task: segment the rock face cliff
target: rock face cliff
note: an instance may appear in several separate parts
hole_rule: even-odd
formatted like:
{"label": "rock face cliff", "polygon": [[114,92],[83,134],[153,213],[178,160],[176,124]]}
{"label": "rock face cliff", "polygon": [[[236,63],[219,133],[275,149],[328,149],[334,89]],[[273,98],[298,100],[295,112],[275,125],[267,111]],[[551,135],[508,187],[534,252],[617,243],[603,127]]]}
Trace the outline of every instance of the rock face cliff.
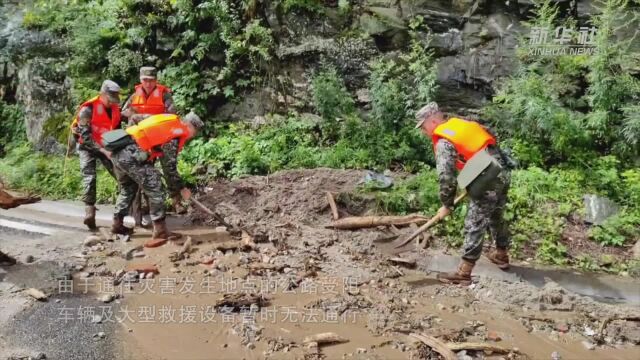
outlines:
{"label": "rock face cliff", "polygon": [[[305,13],[283,13],[273,0],[263,0],[263,15],[278,40],[277,59],[281,77],[287,80],[279,85],[279,89],[267,88],[258,89],[239,103],[223,105],[217,112],[218,117],[226,119],[248,119],[285,106],[305,109],[309,104],[310,73],[319,66],[320,62],[333,64],[340,72],[354,96],[361,105],[366,105],[367,99],[365,88],[371,60],[381,57],[395,57],[407,50],[410,40],[410,31],[416,32],[423,43],[433,49],[438,61],[438,81],[439,89],[436,100],[451,110],[467,113],[476,111],[490,100],[500,79],[513,73],[517,65],[516,50],[519,38],[528,34],[523,22],[532,16],[533,1],[445,0],[370,0],[326,2],[321,17]],[[558,0],[559,5],[564,14],[578,18],[582,23],[596,11],[591,1]],[[412,23],[420,16],[424,25],[412,30]],[[347,2],[350,7],[346,15],[342,7]]]}
{"label": "rock face cliff", "polygon": [[[518,40],[527,31],[522,22],[531,16],[533,1],[444,0],[322,0],[322,12],[295,10],[284,11],[278,0],[257,0],[256,14],[272,31],[277,44],[276,58],[270,66],[270,77],[275,80],[239,97],[241,101],[222,105],[216,110],[215,117],[226,120],[252,119],[267,113],[294,109],[302,112],[311,110],[310,84],[312,72],[323,63],[332,63],[344,78],[349,89],[366,110],[368,100],[366,86],[371,60],[382,57],[396,57],[408,49],[411,31],[417,32],[419,38],[433,50],[438,60],[438,101],[447,108],[464,113],[473,112],[490,100],[500,79],[512,73],[517,65],[515,56]],[[23,103],[25,110],[25,119],[29,140],[40,150],[61,151],[60,136],[52,136],[50,120],[72,111],[77,104],[72,104],[70,95],[71,81],[67,75],[64,42],[45,33],[21,29],[23,2],[5,1],[0,12],[3,27],[0,32],[0,99]],[[591,1],[558,0],[562,11],[583,21],[595,11]],[[180,34],[159,35],[157,49],[167,51],[179,41]],[[418,16],[423,19],[421,27],[411,29]]]}
{"label": "rock face cliff", "polygon": [[50,128],[50,120],[65,111],[70,104],[70,94],[71,82],[67,75],[64,54],[64,43],[44,32],[28,31],[21,27],[24,10],[20,7],[25,5],[16,1],[1,2],[0,20],[3,27],[0,31],[0,86],[0,99],[9,102],[17,102],[23,105],[25,116],[25,125],[28,140],[33,144],[36,149],[48,152],[60,153],[64,151],[61,139],[54,137]]}

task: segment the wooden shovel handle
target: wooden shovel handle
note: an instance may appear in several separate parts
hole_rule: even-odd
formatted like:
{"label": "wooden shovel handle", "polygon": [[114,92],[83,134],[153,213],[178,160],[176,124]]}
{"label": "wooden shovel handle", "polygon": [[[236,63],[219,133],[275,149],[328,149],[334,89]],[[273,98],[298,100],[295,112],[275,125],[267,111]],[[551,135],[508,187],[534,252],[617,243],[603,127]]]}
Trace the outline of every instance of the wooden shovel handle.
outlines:
{"label": "wooden shovel handle", "polygon": [[[395,246],[396,249],[403,246],[411,241],[435,224],[439,222],[443,218],[437,214],[433,217],[426,223],[419,228],[407,238],[402,241]],[[454,206],[460,202],[466,197],[467,193],[465,190],[460,195],[455,198],[454,202]]]}

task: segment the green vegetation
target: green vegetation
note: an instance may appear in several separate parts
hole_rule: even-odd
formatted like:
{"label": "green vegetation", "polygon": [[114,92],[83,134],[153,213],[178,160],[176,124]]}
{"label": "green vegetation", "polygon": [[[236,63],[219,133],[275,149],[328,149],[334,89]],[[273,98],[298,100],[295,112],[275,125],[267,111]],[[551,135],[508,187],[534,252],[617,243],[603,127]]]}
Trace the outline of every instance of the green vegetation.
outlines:
{"label": "green vegetation", "polygon": [[[260,70],[271,58],[274,44],[271,32],[250,10],[251,2],[235,1],[139,0],[74,1],[59,0],[49,1],[38,0],[24,18],[24,25],[29,28],[46,29],[67,39],[70,76],[74,79],[74,103],[80,103],[93,95],[104,77],[109,77],[123,85],[133,85],[139,66],[143,64],[157,65],[162,69],[161,80],[171,85],[177,106],[182,110],[194,109],[200,113],[211,111],[224,99],[232,99],[253,84],[262,80]],[[313,3],[313,1],[289,1],[290,6]]]}
{"label": "green vegetation", "polygon": [[[81,192],[81,177],[78,158],[70,158],[66,160],[58,156],[45,155],[34,151],[29,145],[23,144],[10,150],[8,154],[0,160],[0,172],[4,181],[11,187],[54,199],[78,199]],[[98,169],[97,197],[99,202],[114,202],[117,196],[117,182],[99,165]]]}
{"label": "green vegetation", "polygon": [[0,124],[2,124],[2,131],[0,131],[0,156],[4,155],[9,148],[16,144],[26,141],[26,133],[22,109],[18,105],[12,104],[8,104],[0,100]]}
{"label": "green vegetation", "polygon": [[[606,0],[601,13],[590,19],[597,30],[593,55],[532,56],[527,38],[520,45],[518,71],[501,84],[491,104],[482,109],[483,117],[497,133],[504,148],[509,148],[521,166],[512,173],[512,185],[505,215],[511,226],[514,256],[590,270],[640,272],[639,262],[611,262],[598,256],[573,254],[569,243],[572,230],[587,228],[574,222],[582,216],[582,196],[590,192],[610,198],[622,206],[621,212],[601,225],[588,228],[588,238],[603,246],[629,246],[640,238],[640,171],[636,167],[640,149],[640,81],[631,70],[640,68],[640,54],[617,36],[617,28],[640,16],[640,12],[625,0]],[[377,210],[384,213],[434,213],[440,205],[431,142],[413,127],[414,112],[436,96],[436,60],[417,32],[428,27],[419,15],[409,22],[410,45],[401,53],[373,61],[367,84],[371,102],[366,115],[357,106],[338,69],[327,64],[316,70],[311,81],[313,105],[319,117],[296,113],[267,116],[267,123],[256,128],[244,122],[209,124],[204,136],[189,143],[179,158],[179,172],[192,184],[218,177],[232,178],[250,174],[265,174],[285,169],[322,167],[404,171],[414,175],[386,190],[361,189],[376,198]],[[69,66],[76,104],[92,95],[105,75],[127,86],[136,80],[140,64],[158,65],[162,70],[161,80],[172,87],[178,109],[209,113],[225,101],[236,101],[255,86],[269,85],[276,42],[258,10],[258,1],[128,0],[78,1],[40,1],[25,15],[24,24],[29,27],[48,30],[67,39]],[[77,159],[68,160],[64,174],[64,159],[36,154],[21,143],[25,136],[19,107],[0,103],[3,132],[0,136],[0,150],[8,153],[0,162],[0,172],[12,186],[56,198],[77,198],[80,182]],[[552,34],[557,25],[577,29],[576,21],[561,18],[555,5],[548,1],[540,5],[528,26],[547,28]],[[434,228],[432,232],[452,246],[461,246],[463,222],[467,209],[463,203],[443,224]],[[276,3],[289,16],[315,16],[324,12],[324,3],[314,0],[284,0]],[[113,201],[116,183],[102,171],[99,176],[99,200]],[[62,115],[48,121],[45,131],[58,137],[66,126]],[[351,7],[349,2],[338,1],[341,16],[347,16]],[[354,28],[342,33],[358,33]]]}

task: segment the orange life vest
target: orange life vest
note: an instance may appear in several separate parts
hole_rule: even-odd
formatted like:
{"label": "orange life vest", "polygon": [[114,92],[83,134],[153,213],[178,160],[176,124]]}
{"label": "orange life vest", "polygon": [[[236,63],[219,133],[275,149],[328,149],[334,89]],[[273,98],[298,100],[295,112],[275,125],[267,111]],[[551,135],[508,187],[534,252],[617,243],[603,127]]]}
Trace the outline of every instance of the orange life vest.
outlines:
{"label": "orange life vest", "polygon": [[165,113],[164,94],[170,90],[167,87],[157,84],[154,90],[148,96],[146,93],[141,84],[140,84],[135,87],[135,91],[132,97],[131,104],[130,104],[137,114],[148,114],[153,115]]}
{"label": "orange life vest", "polygon": [[150,153],[150,161],[163,155],[162,152],[155,148],[175,139],[179,139],[179,146],[178,151],[181,151],[189,136],[189,129],[187,125],[183,123],[177,115],[173,114],[161,114],[148,117],[136,125],[127,128],[126,131],[136,142],[139,147],[143,150]]}
{"label": "orange life vest", "polygon": [[479,124],[473,121],[469,121],[462,119],[453,117],[435,128],[432,138],[434,149],[438,141],[443,138],[451,142],[454,146],[459,156],[456,165],[457,169],[461,170],[469,159],[478,152],[486,148],[487,146],[496,144],[495,138],[490,134]]}
{"label": "orange life vest", "polygon": [[[110,106],[111,112],[111,119],[109,116],[104,105],[98,96],[96,96],[81,105],[72,123],[71,127],[77,127],[79,113],[81,109],[87,106],[92,106],[92,117],[90,122],[91,130],[91,134],[94,141],[101,146],[103,145],[102,136],[105,132],[113,130],[119,127],[121,120],[120,109],[118,104],[114,104]],[[81,145],[83,142],[82,137],[78,137],[78,141]]]}

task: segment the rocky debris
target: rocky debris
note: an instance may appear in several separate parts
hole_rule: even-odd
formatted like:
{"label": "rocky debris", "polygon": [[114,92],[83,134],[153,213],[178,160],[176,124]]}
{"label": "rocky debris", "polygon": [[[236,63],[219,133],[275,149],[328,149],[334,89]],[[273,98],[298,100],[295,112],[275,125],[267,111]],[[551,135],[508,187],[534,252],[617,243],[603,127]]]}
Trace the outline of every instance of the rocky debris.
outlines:
{"label": "rocky debris", "polygon": [[88,238],[87,236],[83,242],[83,245],[87,247],[92,247],[101,243],[104,240],[100,237],[95,235],[89,235]]}
{"label": "rocky debris", "polygon": [[594,350],[596,349],[596,345],[590,341],[584,340],[580,342],[584,347],[585,349],[590,350]]}
{"label": "rocky debris", "polygon": [[38,289],[32,288],[30,288],[25,291],[26,294],[39,301],[47,301],[48,297],[49,296],[42,291]]}
{"label": "rocky debris", "polygon": [[93,338],[96,340],[100,340],[105,338],[106,336],[107,335],[103,332],[99,332],[95,334],[93,334]]}
{"label": "rocky debris", "polygon": [[269,303],[268,299],[262,295],[258,294],[242,293],[231,293],[229,294],[224,294],[222,298],[218,299],[215,303],[215,308],[220,309],[231,309],[231,311],[240,311],[243,309],[249,309],[253,304],[259,308],[263,307]]}
{"label": "rocky debris", "polygon": [[36,352],[32,354],[22,354],[17,355],[15,354],[11,355],[6,359],[9,360],[46,360],[47,358],[46,354],[41,352]]}
{"label": "rocky debris", "polygon": [[607,219],[620,211],[620,206],[608,198],[595,195],[584,195],[585,216],[584,221],[589,224],[600,225]]}
{"label": "rocky debris", "polygon": [[97,300],[103,303],[109,303],[113,301],[117,298],[117,294],[111,293],[107,294],[104,294],[98,297]]}
{"label": "rocky debris", "polygon": [[35,261],[35,257],[31,255],[26,255],[23,260],[24,263],[27,264],[33,263]]}

